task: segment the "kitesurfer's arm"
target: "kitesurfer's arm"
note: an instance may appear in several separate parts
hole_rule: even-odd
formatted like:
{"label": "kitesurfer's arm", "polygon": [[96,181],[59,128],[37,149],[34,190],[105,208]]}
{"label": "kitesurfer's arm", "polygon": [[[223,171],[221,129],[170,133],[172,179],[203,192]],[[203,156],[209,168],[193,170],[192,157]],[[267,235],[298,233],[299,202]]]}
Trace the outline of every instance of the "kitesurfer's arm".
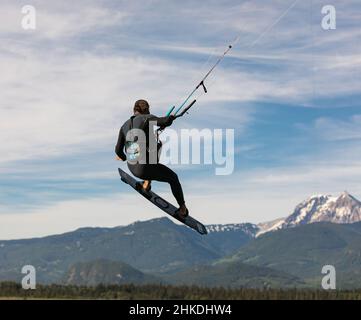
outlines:
{"label": "kitesurfer's arm", "polygon": [[125,142],[125,136],[122,129],[120,129],[118,140],[118,141],[115,148],[115,152],[119,159],[126,161],[127,158],[124,152]]}
{"label": "kitesurfer's arm", "polygon": [[156,121],[157,126],[164,128],[169,126],[172,125],[173,122],[175,118],[173,115],[163,117],[159,117],[152,115],[151,114],[148,118],[149,121]]}

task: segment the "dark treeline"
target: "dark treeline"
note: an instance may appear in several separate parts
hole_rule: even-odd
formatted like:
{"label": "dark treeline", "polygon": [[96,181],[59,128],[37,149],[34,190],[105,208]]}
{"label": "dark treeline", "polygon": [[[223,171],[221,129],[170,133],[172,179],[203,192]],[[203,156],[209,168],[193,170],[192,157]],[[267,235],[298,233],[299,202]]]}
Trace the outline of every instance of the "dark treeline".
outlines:
{"label": "dark treeline", "polygon": [[203,300],[201,299],[249,300],[337,300],[361,300],[361,290],[347,291],[302,290],[292,289],[285,290],[279,289],[247,289],[205,288],[194,286],[147,285],[100,285],[93,287],[76,286],[54,285],[38,285],[35,290],[24,290],[19,284],[12,282],[2,282],[0,285],[0,298],[41,299],[116,299],[143,299],[147,300],[155,299],[159,300],[166,299]]}

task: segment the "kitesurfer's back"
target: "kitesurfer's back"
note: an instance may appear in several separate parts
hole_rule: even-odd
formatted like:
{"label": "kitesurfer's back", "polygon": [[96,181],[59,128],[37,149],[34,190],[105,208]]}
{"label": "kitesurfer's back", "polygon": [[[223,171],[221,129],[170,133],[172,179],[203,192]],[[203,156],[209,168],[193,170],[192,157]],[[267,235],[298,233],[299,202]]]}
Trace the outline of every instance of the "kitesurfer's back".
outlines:
{"label": "kitesurfer's back", "polygon": [[150,106],[146,100],[137,100],[133,109],[134,113],[123,125],[120,130],[117,144],[115,148],[115,152],[120,160],[128,161],[128,167],[134,176],[144,180],[142,186],[146,191],[150,190],[152,180],[170,183],[172,192],[179,206],[178,213],[180,217],[185,218],[188,214],[188,210],[185,204],[182,188],[176,173],[164,165],[158,162],[159,144],[156,136],[154,132],[154,125],[163,128],[170,126],[173,122],[175,116],[157,117],[149,113]]}

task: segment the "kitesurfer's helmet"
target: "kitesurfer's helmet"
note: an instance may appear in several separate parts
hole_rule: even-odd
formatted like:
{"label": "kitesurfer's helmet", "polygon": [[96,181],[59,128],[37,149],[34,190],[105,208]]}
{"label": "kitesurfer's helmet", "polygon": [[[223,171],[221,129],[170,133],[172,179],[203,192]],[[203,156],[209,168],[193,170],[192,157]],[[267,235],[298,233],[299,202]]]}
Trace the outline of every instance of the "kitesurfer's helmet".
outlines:
{"label": "kitesurfer's helmet", "polygon": [[150,107],[148,102],[145,100],[141,100],[143,99],[136,101],[133,109],[134,113],[144,114],[148,114],[150,113],[149,111]]}

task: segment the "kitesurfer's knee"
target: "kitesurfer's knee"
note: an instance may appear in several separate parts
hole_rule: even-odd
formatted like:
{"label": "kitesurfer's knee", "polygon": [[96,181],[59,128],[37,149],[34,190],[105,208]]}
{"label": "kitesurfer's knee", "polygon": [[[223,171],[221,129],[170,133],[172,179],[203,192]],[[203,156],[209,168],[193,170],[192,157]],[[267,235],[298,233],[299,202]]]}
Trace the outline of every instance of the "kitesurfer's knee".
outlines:
{"label": "kitesurfer's knee", "polygon": [[180,184],[180,182],[178,176],[175,172],[172,172],[169,177],[169,182],[172,183],[176,184]]}

